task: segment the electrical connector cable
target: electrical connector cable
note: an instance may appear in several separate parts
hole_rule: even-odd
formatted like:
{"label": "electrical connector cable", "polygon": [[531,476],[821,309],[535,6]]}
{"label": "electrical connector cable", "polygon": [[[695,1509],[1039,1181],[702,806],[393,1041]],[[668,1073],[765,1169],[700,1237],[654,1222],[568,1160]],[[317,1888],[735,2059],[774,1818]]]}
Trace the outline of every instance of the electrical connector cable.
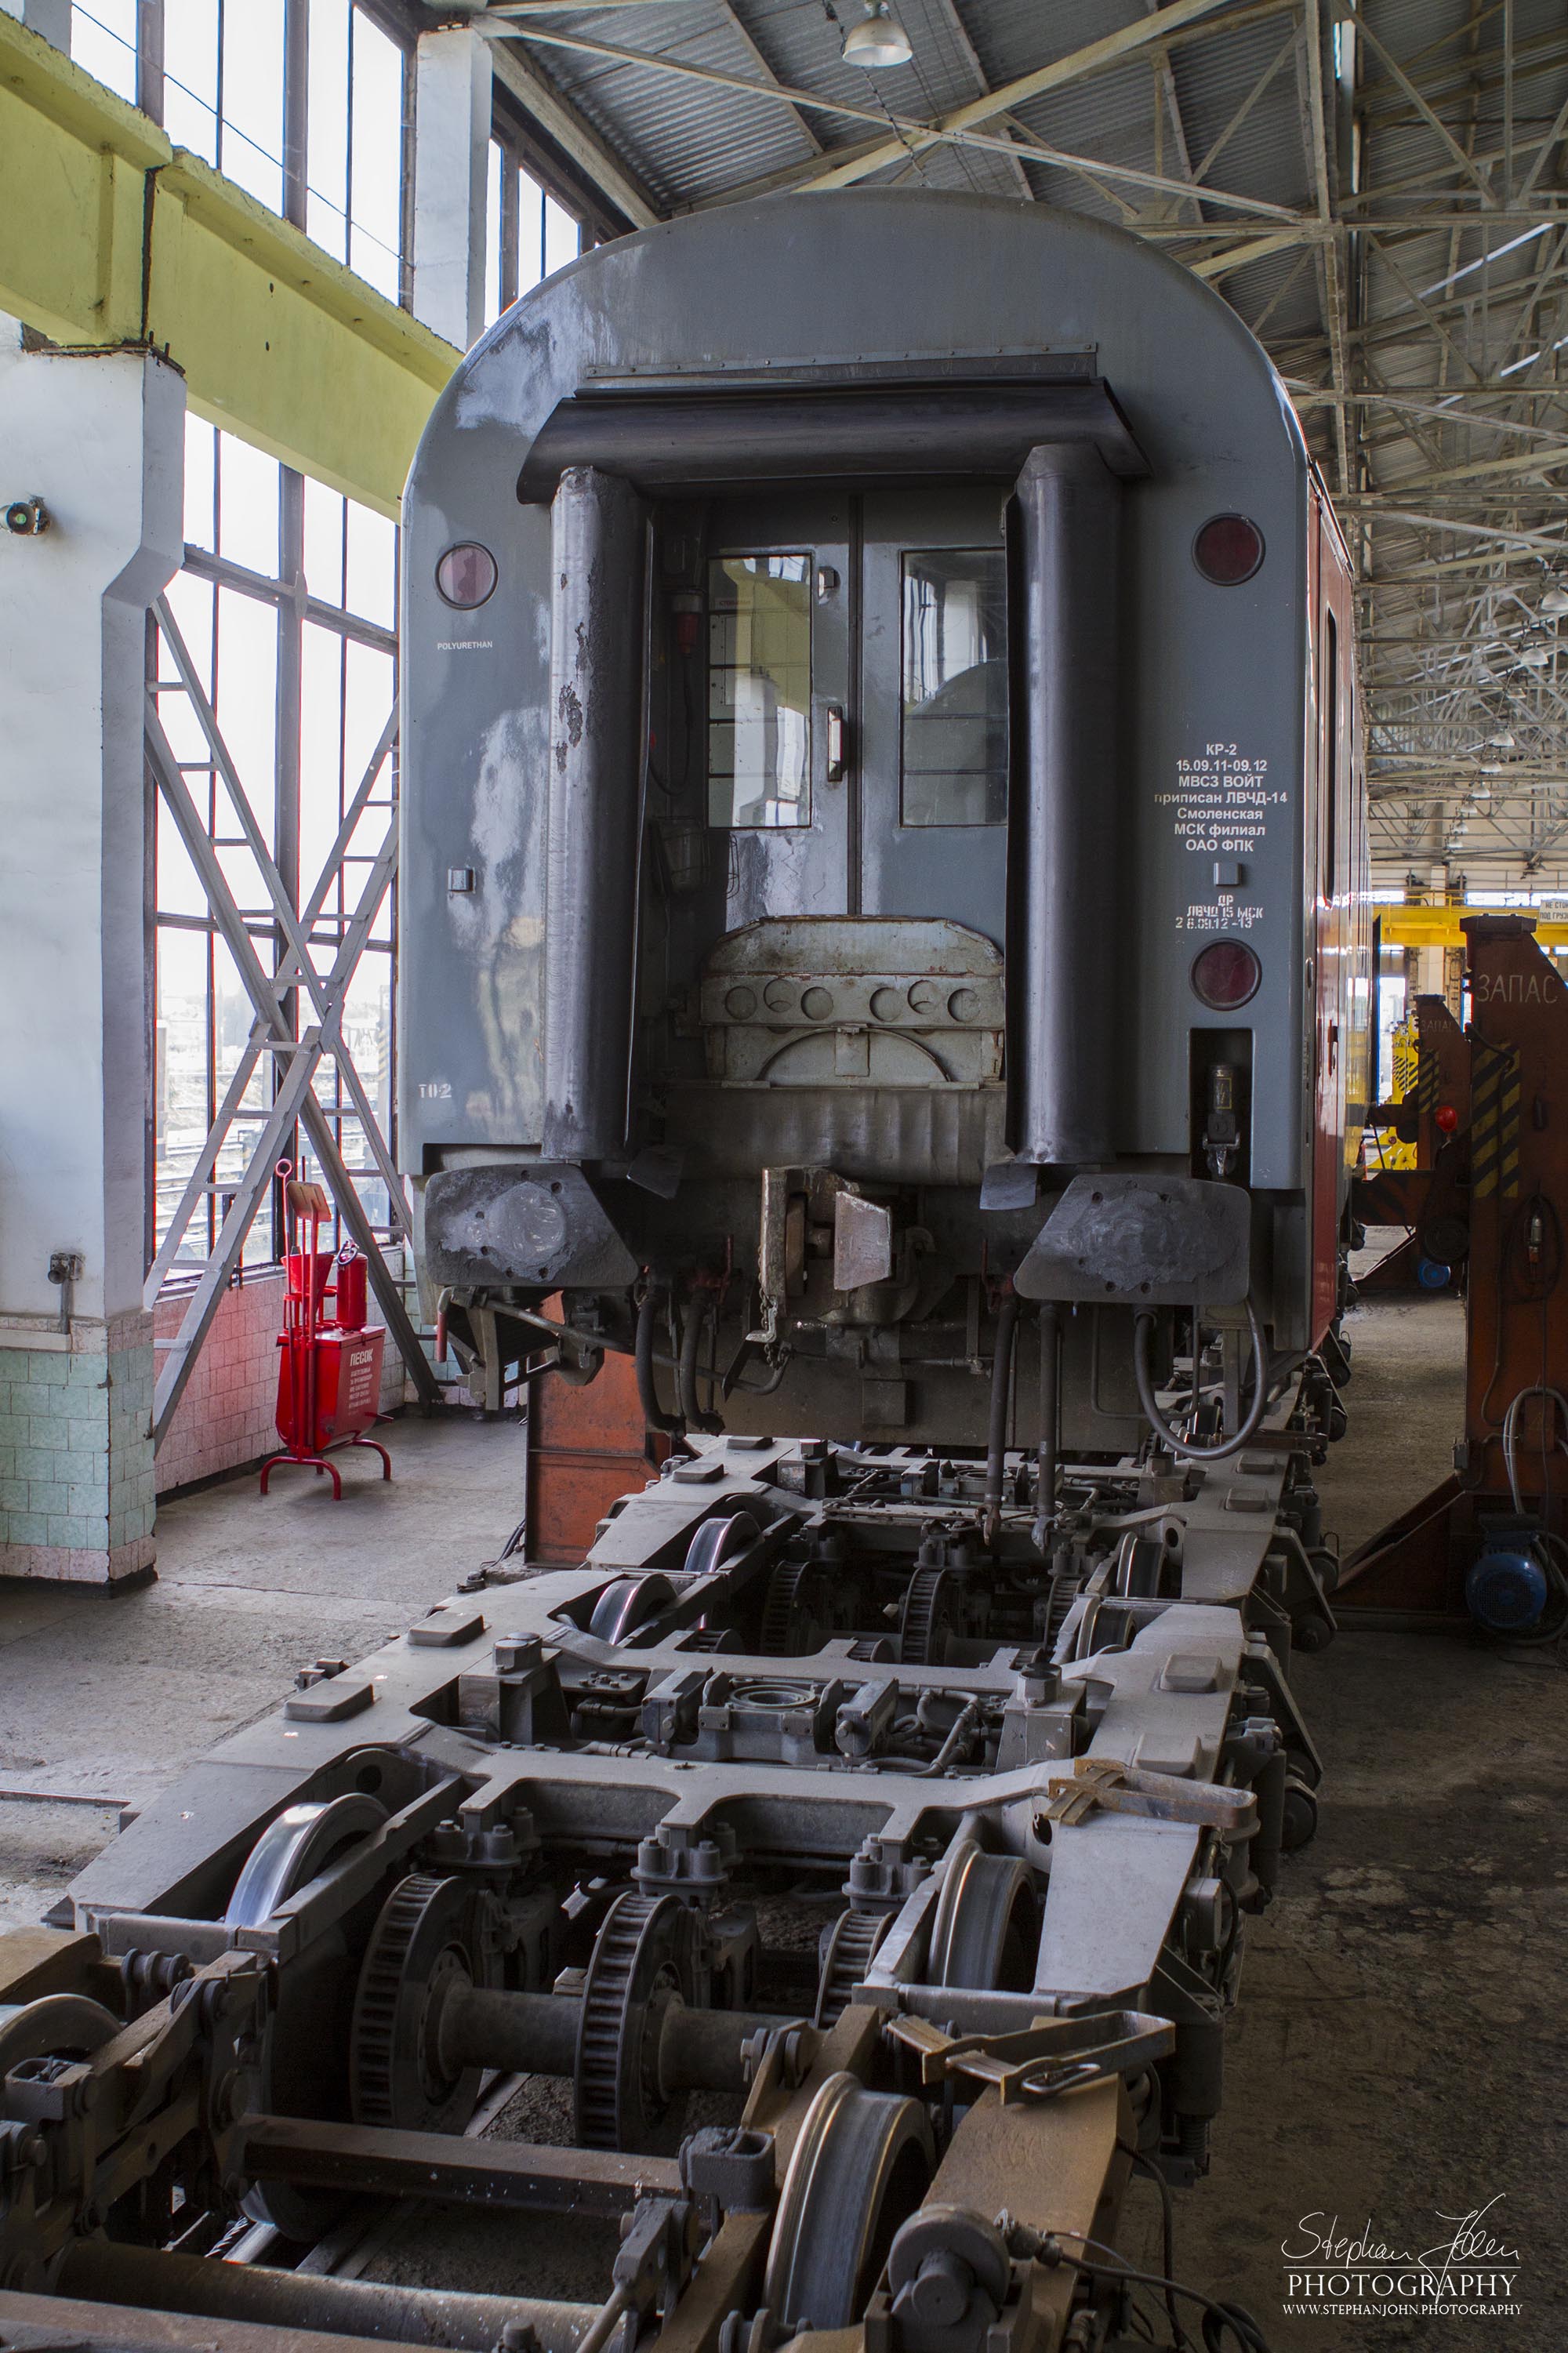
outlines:
{"label": "electrical connector cable", "polygon": [[[1270,2353],[1261,2325],[1239,2305],[1218,2302],[1206,2294],[1160,2274],[1140,2271],[1126,2265],[1118,2250],[1077,2232],[1064,2231],[1046,2234],[1033,2252],[1036,2259],[1049,2266],[1061,2263],[1088,2276],[1162,2290],[1198,2306],[1202,2310],[1201,2329],[1205,2353],[1227,2353],[1227,2338],[1238,2353]],[[1071,2237],[1081,2246],[1113,2260],[1100,2263],[1073,2255],[1059,2242]]]}
{"label": "electrical connector cable", "polygon": [[[1512,1504],[1515,1514],[1522,1514],[1522,1508],[1515,1458],[1520,1409],[1527,1399],[1537,1397],[1542,1400],[1542,1440],[1543,1459],[1548,1446],[1546,1406],[1553,1403],[1562,1414],[1564,1433],[1568,1433],[1568,1401],[1557,1388],[1537,1384],[1521,1389],[1510,1401],[1505,1412],[1502,1429],[1502,1445]],[[1557,1448],[1568,1454],[1568,1439],[1561,1435],[1554,1440]]]}
{"label": "electrical connector cable", "polygon": [[[1254,1303],[1249,1293],[1245,1305],[1251,1345],[1252,1396],[1238,1430],[1215,1444],[1205,1444],[1179,1436],[1160,1408],[1156,1399],[1150,1359],[1150,1344],[1155,1320],[1152,1311],[1140,1311],[1134,1321],[1133,1366],[1141,1408],[1158,1438],[1175,1455],[1198,1461],[1217,1461],[1232,1456],[1249,1442],[1261,1421],[1268,1402],[1269,1388],[1268,1354]],[[1194,1351],[1195,1363],[1197,1353],[1196,1317],[1194,1314]]]}

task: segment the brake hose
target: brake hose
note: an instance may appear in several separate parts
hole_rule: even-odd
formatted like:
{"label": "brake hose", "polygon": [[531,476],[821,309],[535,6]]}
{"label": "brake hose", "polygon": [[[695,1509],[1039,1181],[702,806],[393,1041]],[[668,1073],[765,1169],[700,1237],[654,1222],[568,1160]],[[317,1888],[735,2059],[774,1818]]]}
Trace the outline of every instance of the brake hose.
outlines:
{"label": "brake hose", "polygon": [[679,1415],[667,1414],[658,1403],[654,1371],[654,1347],[657,1304],[655,1292],[650,1284],[638,1305],[635,1341],[635,1366],[637,1392],[647,1429],[667,1434],[684,1435],[684,1422]]}
{"label": "brake hose", "polygon": [[[1239,1430],[1218,1444],[1204,1445],[1182,1439],[1165,1419],[1156,1401],[1150,1364],[1150,1337],[1156,1319],[1150,1310],[1140,1311],[1135,1317],[1133,1345],[1134,1372],[1142,1410],[1157,1436],[1173,1453],[1195,1461],[1218,1461],[1233,1455],[1251,1440],[1263,1417],[1268,1392],[1268,1356],[1256,1308],[1249,1293],[1245,1303],[1252,1350],[1252,1398]],[[1194,1310],[1194,1347],[1195,1363],[1199,1335]]]}
{"label": "brake hose", "polygon": [[1016,1293],[1009,1290],[998,1309],[994,1355],[985,1476],[984,1533],[986,1543],[994,1545],[1000,1530],[1001,1509],[1005,1472],[1005,1446],[1014,1338],[1022,1303]]}
{"label": "brake hose", "polygon": [[713,1434],[724,1427],[719,1415],[703,1410],[698,1393],[699,1366],[702,1329],[705,1319],[705,1295],[695,1291],[689,1295],[678,1361],[678,1394],[684,1429]]}

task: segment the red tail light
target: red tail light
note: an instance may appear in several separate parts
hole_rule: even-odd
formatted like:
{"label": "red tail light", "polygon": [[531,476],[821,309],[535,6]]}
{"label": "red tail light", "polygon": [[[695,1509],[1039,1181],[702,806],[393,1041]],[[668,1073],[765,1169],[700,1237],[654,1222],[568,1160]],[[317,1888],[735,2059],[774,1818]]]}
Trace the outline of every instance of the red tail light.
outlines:
{"label": "red tail light", "polygon": [[1215,585],[1237,586],[1252,577],[1261,566],[1265,551],[1263,537],[1258,526],[1245,516],[1230,513],[1212,517],[1197,533],[1193,547],[1194,560],[1204,576]]}
{"label": "red tail light", "polygon": [[1258,956],[1244,943],[1234,941],[1218,941],[1205,948],[1194,960],[1191,971],[1191,986],[1201,1001],[1212,1010],[1233,1010],[1246,1004],[1255,994],[1260,983],[1261,970]]}

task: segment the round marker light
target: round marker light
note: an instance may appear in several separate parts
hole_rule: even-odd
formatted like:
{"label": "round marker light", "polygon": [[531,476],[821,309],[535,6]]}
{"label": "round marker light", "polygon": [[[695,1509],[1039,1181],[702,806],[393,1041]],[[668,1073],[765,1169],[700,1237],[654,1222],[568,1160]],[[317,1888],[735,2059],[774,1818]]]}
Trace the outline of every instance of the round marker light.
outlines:
{"label": "round marker light", "polygon": [[436,586],[445,602],[458,609],[470,610],[481,606],[493,592],[499,576],[496,560],[488,549],[476,543],[461,543],[446,550],[436,568]]}
{"label": "round marker light", "polygon": [[1236,941],[1218,941],[1205,948],[1194,960],[1191,973],[1191,985],[1198,998],[1213,1011],[1231,1011],[1249,1002],[1260,984],[1261,969],[1257,955],[1245,944]]}
{"label": "round marker light", "polygon": [[1450,1134],[1458,1128],[1458,1115],[1456,1108],[1452,1104],[1444,1103],[1438,1106],[1435,1114],[1436,1124],[1444,1134]]}
{"label": "round marker light", "polygon": [[1235,586],[1250,579],[1261,566],[1265,552],[1263,537],[1257,525],[1241,514],[1229,513],[1214,516],[1199,530],[1194,543],[1194,559],[1202,575],[1214,585]]}

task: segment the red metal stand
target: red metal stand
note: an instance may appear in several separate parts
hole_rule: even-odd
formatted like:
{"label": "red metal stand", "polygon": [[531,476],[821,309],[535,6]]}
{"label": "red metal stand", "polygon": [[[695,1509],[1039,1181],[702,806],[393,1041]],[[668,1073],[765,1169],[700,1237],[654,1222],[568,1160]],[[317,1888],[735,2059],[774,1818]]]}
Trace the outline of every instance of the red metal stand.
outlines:
{"label": "red metal stand", "polygon": [[1498,913],[1465,918],[1472,1019],[1463,1033],[1448,1019],[1433,1023],[1436,1053],[1427,1081],[1427,998],[1422,1005],[1422,1168],[1405,1175],[1426,1189],[1418,1208],[1417,1240],[1432,1238],[1443,1219],[1443,1254],[1462,1275],[1466,1314],[1466,1417],[1453,1475],[1343,1563],[1333,1607],[1344,1623],[1359,1609],[1394,1609],[1443,1619],[1464,1615],[1466,1573],[1479,1551],[1488,1517],[1525,1513],[1555,1542],[1568,1537],[1568,1465],[1563,1464],[1556,1397],[1568,1384],[1568,1118],[1564,1117],[1563,1077],[1568,1067],[1568,987],[1552,960],[1535,944],[1533,916]]}
{"label": "red metal stand", "polygon": [[[330,1475],[335,1501],[342,1495],[338,1467],[326,1459],[328,1450],[354,1445],[380,1455],[384,1480],[391,1480],[391,1460],[384,1447],[363,1434],[380,1419],[379,1400],[385,1334],[384,1327],[366,1324],[365,1262],[350,1243],[336,1257],[318,1248],[321,1219],[331,1216],[331,1204],[322,1187],[294,1178],[290,1162],[279,1162],[277,1173],[284,1179],[291,1246],[286,1257],[286,1290],[276,1425],[284,1451],[268,1458],[260,1472],[260,1492],[266,1495],[274,1467],[299,1464]],[[306,1230],[306,1248],[300,1250],[298,1219]],[[331,1326],[325,1319],[328,1299],[335,1308]]]}

